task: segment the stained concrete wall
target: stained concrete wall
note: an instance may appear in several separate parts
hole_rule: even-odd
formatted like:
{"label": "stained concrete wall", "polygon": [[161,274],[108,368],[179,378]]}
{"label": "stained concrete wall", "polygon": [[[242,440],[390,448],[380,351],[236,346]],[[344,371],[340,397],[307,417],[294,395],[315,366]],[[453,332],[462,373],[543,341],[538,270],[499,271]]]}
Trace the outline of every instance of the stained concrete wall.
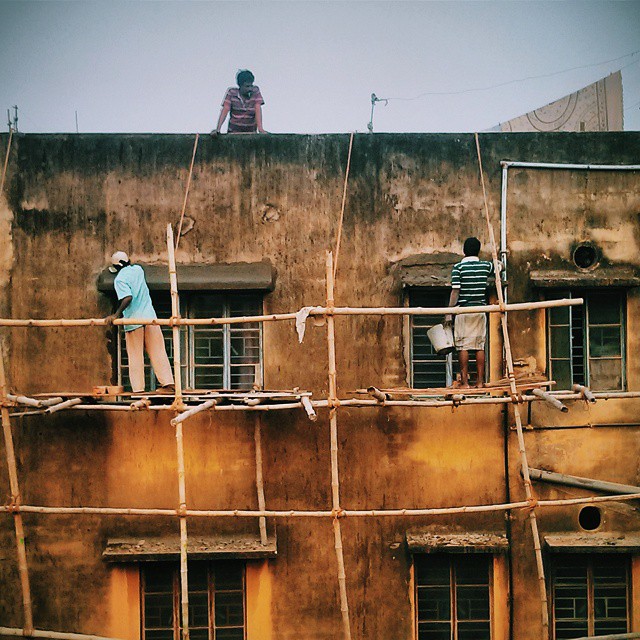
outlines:
{"label": "stained concrete wall", "polygon": [[[126,249],[140,263],[162,263],[166,257],[165,226],[179,218],[194,138],[180,135],[29,135],[13,140],[5,199],[0,196],[2,314],[11,317],[96,317],[110,312],[111,299],[97,291],[96,279],[113,249]],[[187,212],[195,227],[181,239],[176,259],[183,264],[271,260],[277,269],[276,290],[264,297],[265,312],[282,312],[324,302],[324,252],[335,244],[349,137],[333,136],[226,136],[200,141]],[[339,305],[399,306],[404,295],[391,267],[400,260],[419,253],[460,252],[461,240],[472,234],[487,242],[473,136],[464,134],[355,136],[335,298]],[[523,499],[518,453],[508,419],[499,407],[456,409],[346,409],[339,411],[341,499],[344,508],[436,507]],[[14,425],[24,504],[173,507],[178,503],[173,433],[165,415],[75,413],[23,419]],[[567,266],[576,239],[599,244],[607,263],[638,268],[640,195],[637,174],[512,170],[509,194],[509,300],[538,298],[527,276],[532,268]],[[404,540],[406,530],[507,532],[511,541],[512,638],[527,640],[541,637],[534,560],[526,516],[518,513],[509,521],[500,514],[342,521],[354,638],[412,638],[413,629],[411,561]],[[107,538],[177,532],[177,522],[147,518],[28,516],[25,520],[37,628],[109,634],[122,599],[114,595],[113,572],[99,559]],[[290,519],[278,521],[278,559],[269,561],[269,614],[263,623],[273,638],[315,640],[340,637],[340,617],[331,525],[323,520]],[[187,501],[194,508],[256,508],[252,414],[195,417],[185,429]],[[5,329],[11,386],[22,392],[87,390],[111,379],[112,346],[104,329]],[[263,417],[267,506],[277,509],[326,509],[330,503],[329,429],[326,412],[313,424],[297,413],[280,412]],[[640,485],[638,427],[534,429],[526,434],[531,466]],[[604,163],[634,162],[640,154],[640,134],[493,134],[480,136],[492,219],[497,233],[502,160]],[[372,384],[383,387],[406,386],[405,333],[400,318],[337,318],[338,394]],[[264,367],[266,388],[301,388],[326,395],[326,329],[309,325],[301,346],[290,323],[270,323],[264,329]],[[565,417],[537,406],[531,416],[534,427],[640,422],[638,401],[614,400],[586,409],[576,402]],[[10,517],[1,517],[0,619],[8,625],[22,624]],[[546,362],[543,314],[510,314],[515,357],[535,356],[540,367]],[[544,511],[540,517],[542,534],[576,530],[576,508]],[[605,506],[604,531],[637,531],[639,521],[633,508]],[[255,520],[190,521],[191,533],[257,531]],[[627,353],[637,351],[638,299],[631,289],[627,307]],[[628,389],[639,389],[638,363],[628,358]],[[492,340],[491,370],[500,371],[502,344]],[[535,486],[541,498],[567,494],[556,489]],[[10,493],[4,467],[0,474],[4,494]],[[7,136],[0,136],[0,152],[6,150]]]}

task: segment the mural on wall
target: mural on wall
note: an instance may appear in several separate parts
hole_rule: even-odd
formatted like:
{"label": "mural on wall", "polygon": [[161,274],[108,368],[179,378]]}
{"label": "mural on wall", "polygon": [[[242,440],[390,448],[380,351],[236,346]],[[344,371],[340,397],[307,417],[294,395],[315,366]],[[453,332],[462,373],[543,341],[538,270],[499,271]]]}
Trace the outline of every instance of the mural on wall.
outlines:
{"label": "mural on wall", "polygon": [[498,125],[492,130],[506,132],[527,132],[538,131],[542,132],[563,131],[623,131],[623,100],[621,71],[618,71],[598,81],[542,107]]}

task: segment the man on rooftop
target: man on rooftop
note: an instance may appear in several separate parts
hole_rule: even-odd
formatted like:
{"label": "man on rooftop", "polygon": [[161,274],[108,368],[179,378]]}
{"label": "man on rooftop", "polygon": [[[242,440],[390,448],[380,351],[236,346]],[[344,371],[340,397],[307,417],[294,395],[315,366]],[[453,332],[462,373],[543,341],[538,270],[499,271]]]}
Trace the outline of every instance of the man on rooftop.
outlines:
{"label": "man on rooftop", "polygon": [[239,71],[236,76],[237,87],[230,87],[226,92],[216,128],[211,132],[212,136],[218,134],[228,114],[230,114],[228,133],[265,133],[262,124],[262,106],[264,102],[259,87],[253,84],[255,79],[251,71],[245,69]]}
{"label": "man on rooftop", "polygon": [[[453,267],[451,275],[452,289],[448,306],[470,307],[486,305],[487,278],[495,272],[492,262],[479,260],[479,255],[481,244],[477,238],[471,237],[465,240],[463,248],[465,257]],[[485,367],[485,347],[487,324],[485,313],[473,313],[469,314],[457,314],[455,318],[454,331],[454,343],[459,355],[461,388],[469,388],[469,351],[476,351],[477,379],[476,386],[480,388],[484,387]],[[452,315],[448,313],[445,317],[445,325],[452,325]]]}

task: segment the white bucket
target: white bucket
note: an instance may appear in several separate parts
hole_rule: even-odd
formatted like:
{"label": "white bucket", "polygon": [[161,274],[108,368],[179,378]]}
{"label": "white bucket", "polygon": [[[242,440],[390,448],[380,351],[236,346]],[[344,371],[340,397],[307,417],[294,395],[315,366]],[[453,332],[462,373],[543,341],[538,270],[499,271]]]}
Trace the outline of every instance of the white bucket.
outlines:
{"label": "white bucket", "polygon": [[430,328],[427,332],[427,334],[436,352],[440,355],[445,355],[455,351],[455,348],[453,334],[451,327],[444,327],[441,323]]}

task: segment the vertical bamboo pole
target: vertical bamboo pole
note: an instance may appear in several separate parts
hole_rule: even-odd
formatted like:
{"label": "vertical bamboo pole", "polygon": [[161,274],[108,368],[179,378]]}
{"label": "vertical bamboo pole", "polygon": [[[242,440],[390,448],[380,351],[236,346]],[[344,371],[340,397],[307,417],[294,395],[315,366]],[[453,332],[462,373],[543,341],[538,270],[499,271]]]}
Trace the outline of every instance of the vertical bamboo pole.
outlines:
{"label": "vertical bamboo pole", "polygon": [[[258,507],[260,511],[264,511],[266,507],[263,479],[263,463],[261,438],[262,414],[257,412],[254,430],[255,452],[256,460],[256,483],[258,503]],[[266,518],[260,515],[259,520],[259,527],[261,543],[263,546],[267,544]]]}
{"label": "vertical bamboo pole", "polygon": [[[183,432],[182,422],[177,422],[176,427],[177,461],[178,473],[180,528],[180,561],[182,628],[182,640],[189,640],[189,611],[187,553],[188,543],[186,513],[186,495]],[[179,318],[179,304],[173,234],[172,227],[168,223],[167,230],[167,241],[172,308],[172,319]],[[172,326],[174,369],[175,396],[174,407],[177,411],[183,411],[180,357],[180,344],[179,325]]]}
{"label": "vertical bamboo pole", "polygon": [[[524,487],[527,500],[531,503],[532,507],[529,512],[529,521],[532,534],[534,550],[536,561],[541,602],[542,636],[544,640],[549,639],[549,627],[548,606],[545,577],[540,538],[535,511],[535,503],[524,439],[522,422],[518,403],[514,402],[513,406]],[[478,134],[474,133],[483,194],[485,219],[487,224],[496,276],[496,288],[499,305],[504,308],[504,299],[501,280],[499,272],[499,261],[493,228],[490,221]],[[517,398],[517,393],[506,311],[502,311],[500,315],[504,343],[505,359],[512,398]]]}
{"label": "vertical bamboo pole", "polygon": [[3,167],[2,176],[0,183],[0,197],[4,191],[4,187],[7,170],[10,153],[11,146],[13,135],[13,127],[10,127],[9,136],[5,158]]}
{"label": "vertical bamboo pole", "polygon": [[335,321],[331,310],[334,306],[334,273],[333,256],[331,252],[327,252],[326,271],[327,303],[327,324],[329,401],[330,411],[330,443],[331,465],[332,507],[334,513],[333,524],[335,549],[338,566],[338,577],[343,630],[345,640],[350,640],[351,636],[348,601],[346,587],[346,577],[339,514],[341,510],[340,506],[339,491],[337,406],[338,402],[335,339]]}
{"label": "vertical bamboo pole", "polygon": [[[17,467],[9,411],[6,405],[8,391],[6,381],[2,343],[0,341],[0,390],[1,416],[6,456],[9,476],[12,504],[19,506],[20,502],[20,493],[17,472]],[[21,585],[23,603],[24,625],[23,629],[25,637],[33,633],[33,620],[32,605],[27,563],[22,514],[16,510],[13,514],[16,537],[18,568]]]}
{"label": "vertical bamboo pole", "polygon": [[184,217],[186,209],[188,196],[192,177],[195,158],[198,145],[199,135],[197,132],[195,139],[187,182],[186,186],[184,199],[175,244],[175,249],[177,251],[181,235]]}

